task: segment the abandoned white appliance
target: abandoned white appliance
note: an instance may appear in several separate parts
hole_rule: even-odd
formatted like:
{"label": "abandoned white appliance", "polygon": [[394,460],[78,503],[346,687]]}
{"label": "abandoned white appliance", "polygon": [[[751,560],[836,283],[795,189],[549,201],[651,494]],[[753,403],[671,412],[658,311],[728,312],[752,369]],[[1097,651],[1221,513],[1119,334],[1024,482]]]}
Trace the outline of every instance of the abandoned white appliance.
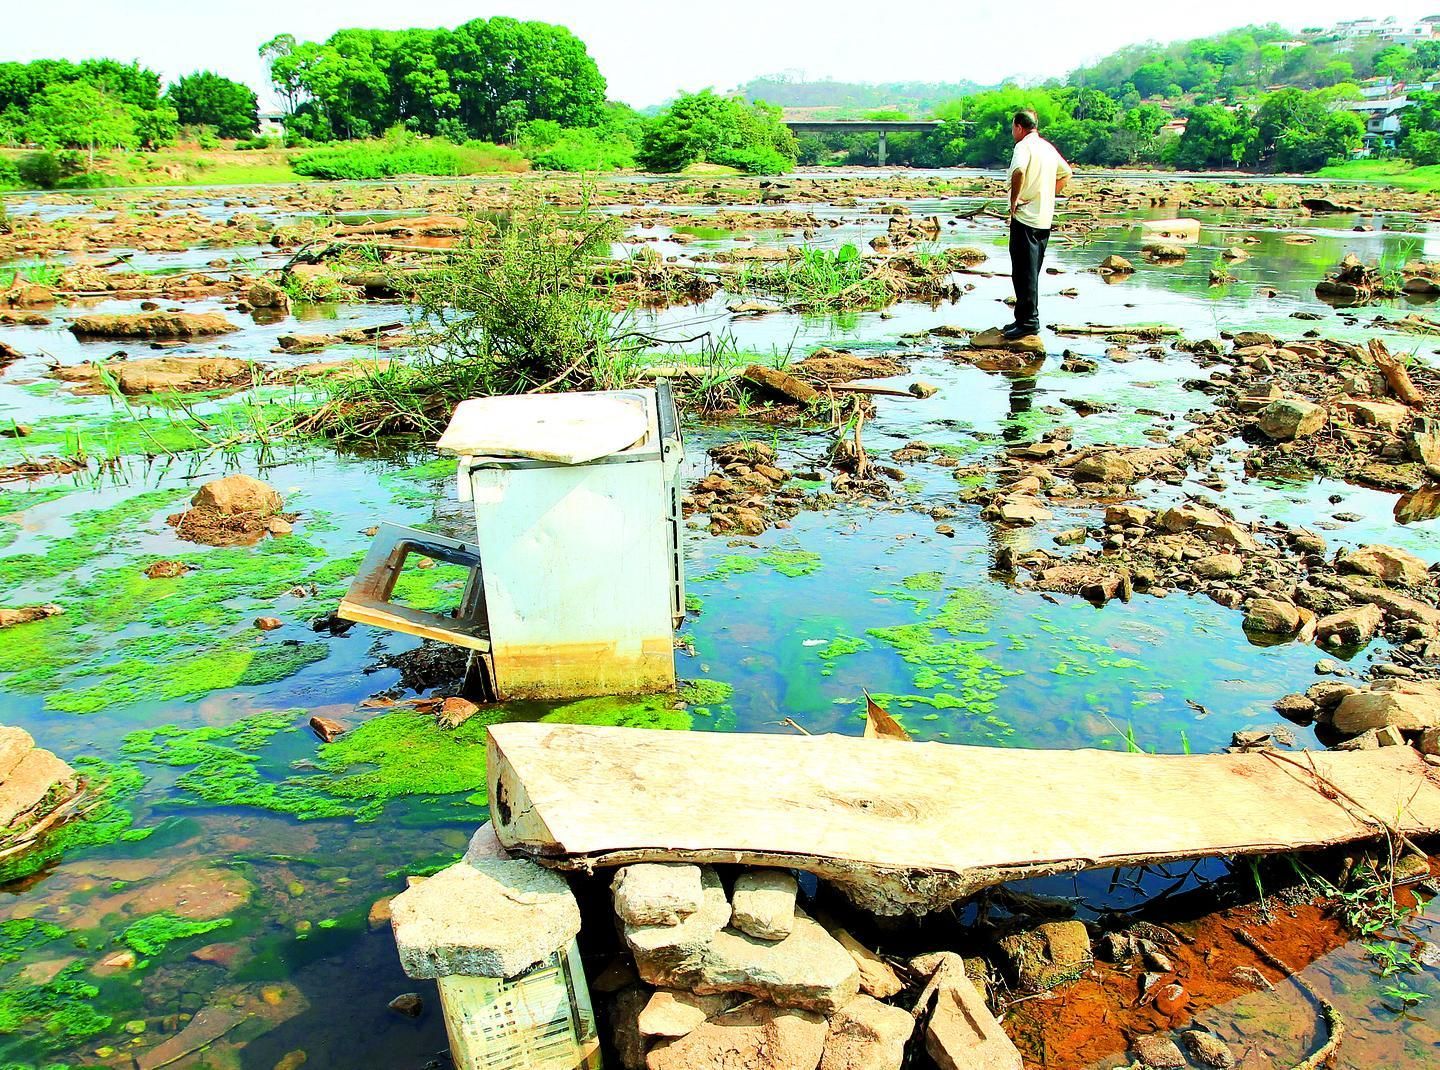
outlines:
{"label": "abandoned white appliance", "polygon": [[[675,686],[673,634],[684,616],[680,497],[677,480],[684,449],[670,384],[663,380],[653,389],[489,397],[463,401],[437,445],[441,452],[456,454],[458,498],[475,504],[476,545],[412,529],[383,524],[338,612],[340,617],[458,645],[471,651],[467,688],[491,699],[559,698],[660,691]],[[468,579],[453,613],[422,612],[391,601],[400,574],[413,554],[468,569]]]}
{"label": "abandoned white appliance", "polygon": [[567,946],[519,977],[509,979],[456,975],[438,977],[438,987],[454,1064],[461,1070],[600,1070],[601,1060],[596,1022],[577,945],[573,938]]}

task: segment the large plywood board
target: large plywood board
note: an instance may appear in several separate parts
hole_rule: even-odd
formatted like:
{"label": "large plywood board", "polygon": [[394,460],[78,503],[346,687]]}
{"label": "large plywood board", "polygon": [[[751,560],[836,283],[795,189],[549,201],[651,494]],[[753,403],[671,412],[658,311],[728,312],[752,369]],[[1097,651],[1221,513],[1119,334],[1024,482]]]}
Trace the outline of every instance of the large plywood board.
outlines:
{"label": "large plywood board", "polygon": [[1440,775],[1419,752],[1399,746],[1370,751],[1157,756],[1091,750],[1035,751],[844,737],[647,731],[620,728],[513,723],[490,727],[490,814],[502,843],[557,867],[582,869],[647,860],[689,860],[787,866],[810,871],[842,884],[855,900],[877,913],[924,912],[1009,879],[1084,869],[1213,856],[1264,854],[1345,843],[1395,832],[1411,835],[1440,832]]}

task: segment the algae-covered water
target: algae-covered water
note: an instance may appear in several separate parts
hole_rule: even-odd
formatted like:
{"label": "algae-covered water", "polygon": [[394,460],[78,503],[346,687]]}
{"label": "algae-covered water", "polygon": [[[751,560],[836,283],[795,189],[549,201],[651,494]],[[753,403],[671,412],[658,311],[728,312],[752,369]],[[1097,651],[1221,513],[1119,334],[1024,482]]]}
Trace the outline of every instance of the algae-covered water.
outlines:
{"label": "algae-covered water", "polygon": [[[65,614],[0,634],[0,717],[111,787],[98,811],[54,840],[46,855],[0,865],[0,1066],[122,1066],[199,1020],[226,1026],[188,1066],[305,1067],[425,1066],[447,1047],[432,986],[404,978],[374,902],[454,859],[484,815],[484,726],[502,719],[536,719],[716,731],[861,732],[866,688],[917,738],[996,746],[1218,751],[1238,729],[1275,727],[1274,699],[1311,682],[1313,648],[1250,645],[1233,610],[1181,594],[1103,607],[1014,590],[991,570],[1000,547],[1048,546],[1080,513],[1001,535],[956,500],[952,469],[916,463],[890,503],[801,513],[791,525],[739,540],[689,529],[685,553],[691,610],[677,655],[680,695],[487,708],[454,732],[440,731],[385,661],[416,641],[359,625],[340,636],[311,625],[338,602],[381,519],[467,538],[472,516],[455,500],[452,465],[421,445],[388,456],[358,456],[311,445],[210,449],[284,393],[278,387],[195,405],[203,432],[162,408],[75,397],[46,376],[46,365],[108,357],[114,344],[75,342],[57,310],[53,327],[0,327],[0,340],[28,355],[0,377],[0,424],[32,424],[31,437],[0,439],[0,463],[81,451],[98,462],[79,474],[0,484],[0,573],[7,606],[56,601]],[[656,331],[708,322],[744,349],[801,356],[818,345],[905,351],[912,368],[894,386],[923,378],[941,389],[927,401],[881,400],[864,442],[876,458],[917,439],[982,465],[1010,438],[1069,423],[1080,441],[1144,443],[1147,429],[1178,430],[1203,399],[1183,384],[1205,374],[1179,352],[1115,363],[1099,337],[1059,340],[1038,380],[1015,381],[945,359],[936,342],[910,336],[943,324],[977,328],[1005,322],[1008,278],[978,276],[959,302],[836,317],[729,319],[725,298],[645,315]],[[1112,251],[1138,260],[1138,222],[1053,246],[1041,312],[1048,323],[1167,323],[1196,338],[1244,328],[1364,339],[1374,316],[1399,317],[1407,305],[1340,314],[1314,300],[1313,283],[1348,250],[1370,259],[1440,255],[1440,232],[1405,219],[1341,218],[1303,225],[1313,244],[1291,245],[1271,221],[1212,214],[1190,259],[1112,285],[1084,271]],[[1216,497],[1238,513],[1321,526],[1337,546],[1380,540],[1440,559],[1435,522],[1396,524],[1391,494],[1320,483],[1242,483],[1237,459],[1216,462],[1226,492],[1190,483],[1164,492]],[[1343,1006],[1349,1033],[1337,1066],[1427,1065],[1435,1056],[1440,1016],[1425,1000],[1401,1010],[1359,944],[1344,945],[1305,971]],[[295,532],[248,547],[208,548],[180,541],[166,522],[201,482],[234,469],[259,475],[285,494]],[[393,306],[302,306],[293,318],[227,336],[226,353],[269,361],[279,335],[390,322]],[[706,447],[746,434],[774,442],[788,467],[811,467],[828,445],[821,433],[686,420],[689,477],[706,471]],[[1287,1021],[1304,1003],[1285,987],[1207,1016],[1223,1035],[1302,1038]],[[1080,898],[1082,913],[1132,904],[1142,892],[1100,874],[1030,882],[1028,889]],[[419,609],[453,605],[460,580],[439,568],[406,576],[403,596]],[[814,210],[844,220],[817,243],[868,242],[886,223],[864,206]],[[988,271],[1009,269],[994,220],[947,227],[943,241],[985,248]],[[690,243],[667,245],[663,227],[631,232],[667,254],[735,245],[697,210]],[[1213,257],[1251,233],[1259,239],[1227,288],[1207,284]],[[1440,993],[1428,942],[1404,983],[1421,998]],[[147,268],[203,264],[211,250],[146,254]],[[320,744],[305,725],[317,713],[349,726],[336,743]],[[428,1009],[415,1021],[386,1010],[389,999],[420,990]],[[1101,363],[1093,376],[1056,371],[1062,347]],[[182,577],[150,580],[143,570],[160,559],[190,566]],[[1113,409],[1081,419],[1061,399],[1101,401]],[[223,202],[190,191],[187,205],[223,216]],[[940,504],[955,508],[947,536],[927,513]],[[914,214],[952,213],[955,203],[912,202]],[[1416,349],[1414,338],[1382,331],[1395,349]],[[1187,886],[1224,869],[1215,862],[1193,872]],[[98,311],[133,311],[139,302],[108,301]],[[280,618],[278,630],[257,630],[260,615]]]}

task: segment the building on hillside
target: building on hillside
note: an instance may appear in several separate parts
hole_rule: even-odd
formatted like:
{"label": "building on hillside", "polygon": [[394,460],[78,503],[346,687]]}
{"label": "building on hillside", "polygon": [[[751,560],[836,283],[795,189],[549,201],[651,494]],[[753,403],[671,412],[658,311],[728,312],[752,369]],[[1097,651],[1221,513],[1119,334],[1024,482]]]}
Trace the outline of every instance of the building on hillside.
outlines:
{"label": "building on hillside", "polygon": [[1364,118],[1366,127],[1362,154],[1367,155],[1378,149],[1395,149],[1402,130],[1401,112],[1411,103],[1404,94],[1381,99],[1356,101],[1346,105]]}
{"label": "building on hillside", "polygon": [[1370,17],[1341,21],[1329,32],[1331,36],[1349,40],[1375,39],[1398,44],[1412,44],[1440,37],[1440,14],[1413,21],[1401,21],[1392,16],[1382,20]]}
{"label": "building on hillside", "polygon": [[266,138],[281,139],[285,138],[285,113],[278,111],[271,111],[258,113],[257,136]]}

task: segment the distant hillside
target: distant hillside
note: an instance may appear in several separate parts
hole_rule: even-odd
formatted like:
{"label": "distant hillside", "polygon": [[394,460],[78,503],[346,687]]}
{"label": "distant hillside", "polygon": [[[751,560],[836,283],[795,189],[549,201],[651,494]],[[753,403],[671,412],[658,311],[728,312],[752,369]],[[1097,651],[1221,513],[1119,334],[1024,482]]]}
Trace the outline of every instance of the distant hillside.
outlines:
{"label": "distant hillside", "polygon": [[968,80],[950,83],[902,82],[878,83],[844,82],[830,80],[804,81],[781,75],[753,79],[739,87],[739,92],[748,100],[761,100],[790,109],[825,109],[858,110],[892,109],[904,111],[917,117],[929,114],[937,105],[989,88]]}
{"label": "distant hillside", "polygon": [[[1163,45],[1152,42],[1128,46],[1070,74],[1069,84],[1101,90],[1118,99],[1239,99],[1278,86],[1317,89],[1379,76],[1400,79],[1421,77],[1440,63],[1440,39],[1422,40],[1391,35],[1345,36],[1318,28],[1294,32],[1273,24],[1245,27],[1205,37]],[[1419,26],[1416,32],[1432,32],[1428,26]]]}

